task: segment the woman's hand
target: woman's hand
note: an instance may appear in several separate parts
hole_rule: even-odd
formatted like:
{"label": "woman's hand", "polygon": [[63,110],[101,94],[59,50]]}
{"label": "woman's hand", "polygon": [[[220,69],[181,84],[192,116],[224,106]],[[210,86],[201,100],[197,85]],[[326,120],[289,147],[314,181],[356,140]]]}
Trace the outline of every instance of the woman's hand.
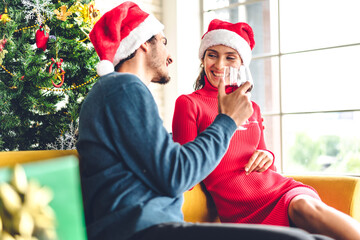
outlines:
{"label": "woman's hand", "polygon": [[273,157],[271,153],[267,151],[261,150],[256,150],[252,156],[251,157],[249,161],[245,166],[245,170],[246,174],[247,175],[254,171],[259,172],[263,172],[265,171],[272,165],[273,161]]}

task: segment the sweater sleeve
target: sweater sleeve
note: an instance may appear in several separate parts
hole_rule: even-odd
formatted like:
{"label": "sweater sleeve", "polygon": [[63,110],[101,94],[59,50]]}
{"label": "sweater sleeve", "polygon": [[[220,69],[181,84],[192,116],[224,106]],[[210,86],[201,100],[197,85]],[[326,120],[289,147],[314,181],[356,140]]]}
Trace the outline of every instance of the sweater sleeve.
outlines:
{"label": "sweater sleeve", "polygon": [[166,131],[160,118],[156,104],[151,94],[144,84],[139,82],[126,85],[126,88],[120,89],[121,93],[116,93],[116,97],[112,97],[106,100],[106,113],[112,127],[112,131],[116,148],[129,168],[146,184],[152,189],[158,193],[173,197],[179,196],[184,192],[207,176],[217,165],[224,154],[227,148],[231,138],[236,129],[236,125],[230,117],[221,114],[217,116],[213,124],[193,141],[182,146],[178,143],[174,143],[170,134]]}

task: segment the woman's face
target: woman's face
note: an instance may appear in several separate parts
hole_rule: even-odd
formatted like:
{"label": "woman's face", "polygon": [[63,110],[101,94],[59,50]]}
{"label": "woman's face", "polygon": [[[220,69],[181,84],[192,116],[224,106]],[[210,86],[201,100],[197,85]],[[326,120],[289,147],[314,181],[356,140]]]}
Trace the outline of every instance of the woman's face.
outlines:
{"label": "woman's face", "polygon": [[214,87],[218,86],[220,80],[222,80],[224,72],[224,66],[231,66],[237,68],[239,68],[242,63],[242,60],[240,56],[237,51],[232,48],[222,45],[217,45],[210,47],[206,50],[205,55],[203,59],[203,63],[206,75],[209,81]]}

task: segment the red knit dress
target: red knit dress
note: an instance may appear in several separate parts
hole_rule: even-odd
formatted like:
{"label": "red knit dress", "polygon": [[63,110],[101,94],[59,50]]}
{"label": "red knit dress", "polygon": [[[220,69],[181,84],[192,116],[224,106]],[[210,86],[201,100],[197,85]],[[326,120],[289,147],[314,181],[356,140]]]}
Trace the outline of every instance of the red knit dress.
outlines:
{"label": "red knit dress", "polygon": [[[228,149],[221,162],[209,176],[203,181],[207,189],[211,195],[217,208],[221,222],[242,223],[253,223],[285,226],[289,226],[288,209],[289,204],[292,198],[301,194],[305,194],[313,197],[319,199],[319,197],[314,189],[290,178],[285,177],[276,172],[274,164],[266,171],[262,173],[254,172],[248,175],[245,174],[244,167],[256,149],[266,150],[263,133],[262,119],[258,105],[253,103],[254,114],[249,118],[250,123],[246,126],[247,130],[237,130],[234,135],[231,141]],[[188,95],[182,95],[177,99],[175,109],[173,121],[173,135],[174,141],[184,144],[192,140],[212,123],[218,113],[217,96],[218,90],[205,79],[205,87]]]}

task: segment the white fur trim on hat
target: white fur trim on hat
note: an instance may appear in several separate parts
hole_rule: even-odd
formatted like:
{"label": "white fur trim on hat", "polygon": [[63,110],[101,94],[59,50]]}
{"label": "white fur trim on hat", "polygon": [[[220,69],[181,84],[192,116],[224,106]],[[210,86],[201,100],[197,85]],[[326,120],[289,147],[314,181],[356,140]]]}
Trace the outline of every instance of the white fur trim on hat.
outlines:
{"label": "white fur trim on hat", "polygon": [[97,68],[97,73],[99,76],[103,76],[112,72],[114,72],[114,68],[113,63],[112,63],[108,60],[104,60],[100,61],[97,65],[96,70]]}
{"label": "white fur trim on hat", "polygon": [[235,32],[224,29],[216,29],[206,33],[201,41],[199,52],[199,58],[202,59],[206,50],[210,47],[217,45],[224,45],[230,47],[234,49],[238,52],[242,59],[245,66],[249,66],[251,61],[252,55],[251,49],[248,42]]}
{"label": "white fur trim on hat", "polygon": [[138,27],[131,31],[129,35],[122,40],[118,48],[114,57],[113,64],[115,67],[121,60],[126,58],[138,49],[140,45],[144,43],[153,36],[163,31],[164,27],[154,16],[150,14]]}

